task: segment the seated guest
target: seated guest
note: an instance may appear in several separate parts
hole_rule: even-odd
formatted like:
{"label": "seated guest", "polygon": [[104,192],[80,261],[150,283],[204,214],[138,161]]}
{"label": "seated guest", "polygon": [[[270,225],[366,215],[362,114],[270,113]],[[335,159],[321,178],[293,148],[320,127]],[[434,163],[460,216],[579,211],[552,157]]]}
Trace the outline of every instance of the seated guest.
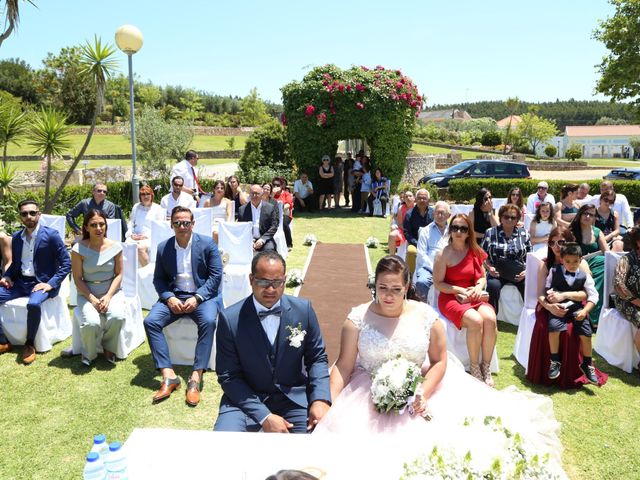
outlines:
{"label": "seated guest", "polygon": [[548,191],[549,187],[547,181],[540,181],[537,186],[537,192],[532,194],[528,198],[526,209],[530,212],[534,212],[536,209],[538,204],[544,201],[546,201],[554,205],[556,203],[553,195],[549,194]]}
{"label": "seated guest", "polygon": [[478,190],[472,211],[469,216],[472,228],[474,231],[477,241],[483,240],[486,231],[490,228],[498,225],[498,222],[494,214],[493,204],[492,202],[493,198],[491,192],[487,189],[483,187]]}
{"label": "seated guest", "polygon": [[479,247],[467,216],[463,214],[457,214],[452,218],[449,228],[449,244],[441,251],[436,254],[433,275],[433,284],[440,293],[438,300],[439,311],[459,330],[467,328],[467,346],[470,362],[469,373],[489,386],[494,387],[490,364],[497,338],[497,324],[495,311],[487,301],[485,289],[487,281],[483,264],[487,257],[486,253]]}
{"label": "seated guest", "polygon": [[548,202],[541,202],[538,206],[536,210],[534,219],[531,222],[529,230],[530,238],[534,251],[546,248],[550,231],[556,226],[553,211],[553,206]]}
{"label": "seated guest", "polygon": [[300,178],[294,182],[294,208],[297,210],[311,212],[314,210],[314,191],[312,183],[308,178],[308,173],[302,172]]}
{"label": "seated guest", "polygon": [[172,179],[172,191],[170,192],[161,199],[160,205],[166,212],[167,219],[169,219],[172,211],[177,205],[189,209],[194,209],[197,205],[192,195],[182,192],[182,190],[184,183],[184,178],[177,176]]}
{"label": "seated guest", "polygon": [[[22,354],[22,359],[25,364],[30,364],[37,358],[34,344],[41,320],[41,306],[44,301],[58,295],[60,286],[71,270],[71,261],[64,244],[57,231],[39,223],[40,217],[39,204],[33,200],[24,200],[17,204],[21,222],[24,228],[13,234],[11,242],[11,255],[12,261],[0,280],[0,304],[19,297],[29,297],[27,308],[27,329],[25,345]],[[2,330],[2,321],[0,317],[0,354],[8,352],[11,346]]]}
{"label": "seated guest", "polygon": [[[637,329],[634,339],[635,346],[638,352],[640,352],[640,227],[636,226],[628,231],[630,243],[630,251],[618,261],[615,272],[614,283],[615,293],[613,297],[616,308],[623,318],[636,327]],[[640,371],[640,363],[636,368]]]}
{"label": "seated guest", "polygon": [[521,189],[518,187],[513,187],[508,191],[507,199],[506,203],[511,203],[516,205],[520,208],[522,213],[522,217],[517,226],[524,226],[524,218],[527,213],[534,213],[532,212],[528,212],[524,203],[523,195]]}
{"label": "seated guest", "polygon": [[276,251],[259,252],[252,260],[250,279],[253,295],[220,312],[220,319],[216,342],[216,371],[223,393],[214,431],[256,431],[287,433],[308,433],[328,411],[331,403],[327,357],[321,332],[314,310],[307,299],[283,295],[286,281],[286,262]]}
{"label": "seated guest", "polygon": [[521,217],[521,213],[516,205],[506,204],[499,208],[499,216],[500,224],[487,230],[481,246],[488,253],[487,263],[488,274],[487,288],[490,298],[490,302],[497,314],[498,310],[500,291],[505,284],[514,284],[524,300],[526,254],[532,250],[529,233],[523,228],[515,226]]}
{"label": "seated guest", "polygon": [[11,263],[12,258],[11,249],[11,237],[4,232],[0,232],[0,253],[1,259],[0,268],[0,274],[5,272],[9,267]]}
{"label": "seated guest", "polygon": [[561,226],[567,227],[576,215],[581,204],[577,201],[577,197],[579,188],[578,184],[566,184],[561,189],[561,201],[556,204],[555,215],[556,223]]}
{"label": "seated guest", "polygon": [[105,214],[97,210],[91,210],[84,216],[82,240],[76,243],[72,249],[72,268],[73,278],[78,291],[77,308],[80,319],[81,348],[82,363],[88,367],[96,359],[99,338],[105,359],[111,363],[115,362],[115,352],[118,344],[120,331],[126,319],[124,308],[124,295],[121,290],[123,264],[122,245],[107,238],[107,224]]}
{"label": "seated guest", "polygon": [[156,368],[160,370],[162,377],[162,385],[153,398],[154,403],[168,398],[180,385],[180,381],[173,369],[163,328],[184,316],[190,317],[198,326],[198,339],[196,344],[193,370],[187,384],[186,401],[190,406],[197,406],[200,400],[200,393],[203,374],[209,363],[212,349],[217,316],[217,308],[216,299],[222,276],[222,265],[219,251],[213,239],[193,232],[193,212],[187,208],[178,206],[172,211],[171,221],[175,236],[159,244],[158,249],[153,282],[160,300],[154,305],[143,322]]}
{"label": "seated guest", "polygon": [[620,225],[618,212],[614,211],[611,207],[615,200],[615,193],[611,190],[601,193],[598,207],[596,209],[596,216],[595,225],[602,231],[605,240],[611,249],[615,251],[622,251],[622,238],[620,235]]}
{"label": "seated guest", "polygon": [[408,244],[406,258],[406,262],[411,272],[415,272],[418,236],[420,228],[426,226],[433,221],[433,210],[429,205],[430,193],[425,189],[419,189],[416,194],[416,203],[414,207],[406,213],[403,223],[403,230],[404,236]]}
{"label": "seated guest", "polygon": [[251,186],[250,193],[251,197],[251,201],[240,208],[238,220],[242,222],[251,222],[253,225],[253,247],[254,251],[271,250],[276,250],[276,245],[273,237],[277,231],[279,223],[278,212],[277,208],[269,203],[262,201],[263,189],[257,184]]}
{"label": "seated guest", "polygon": [[287,189],[287,181],[282,177],[274,177],[272,181],[272,193],[273,199],[282,204],[283,212],[283,229],[287,246],[291,250],[293,247],[292,234],[291,233],[290,224],[293,218],[293,214],[294,202],[292,194]]}
{"label": "seated guest", "polygon": [[612,210],[618,213],[621,235],[626,234],[627,229],[632,227],[634,223],[633,217],[628,200],[625,195],[616,193],[613,183],[610,181],[606,180],[600,183],[600,195],[595,195],[591,201],[597,208],[599,206],[601,197],[604,192],[613,192],[614,202],[610,204]]}
{"label": "seated guest", "polygon": [[137,244],[138,248],[138,257],[139,265],[143,267],[149,263],[149,249],[151,233],[151,224],[153,220],[164,221],[166,217],[166,212],[162,207],[154,202],[155,195],[152,188],[146,184],[140,188],[139,197],[140,201],[133,206],[130,217],[126,237],[128,242],[133,242]]}
{"label": "seated guest", "polygon": [[434,221],[425,227],[420,228],[417,249],[416,276],[415,288],[417,293],[422,301],[427,302],[428,293],[433,283],[433,265],[436,254],[440,251],[448,244],[449,238],[448,220],[451,214],[450,208],[447,202],[441,201],[437,201],[434,207]]}
{"label": "seated guest", "polygon": [[240,185],[238,177],[234,175],[228,177],[226,186],[225,191],[225,198],[229,199],[235,203],[235,215],[237,221],[239,212],[241,206],[246,204],[248,200],[247,196],[240,190]]}
{"label": "seated guest", "polygon": [[405,240],[403,226],[406,213],[415,206],[415,199],[412,191],[408,191],[400,194],[401,202],[398,207],[391,224],[391,228],[388,239],[388,247],[390,255],[395,255],[397,249]]}
{"label": "seated guest", "polygon": [[589,194],[590,188],[590,187],[588,183],[581,183],[578,188],[576,199],[580,204],[583,204],[588,202],[592,200],[593,197]]}
{"label": "seated guest", "polygon": [[551,303],[557,293],[577,291],[584,290],[587,294],[586,305],[581,301],[574,301],[570,300],[556,304],[561,309],[556,313],[552,313],[549,317],[549,344],[551,360],[548,375],[549,379],[554,380],[561,375],[560,333],[567,330],[567,323],[573,323],[574,330],[578,331],[583,359],[580,365],[580,369],[591,384],[599,384],[592,362],[592,329],[588,317],[589,313],[598,301],[598,295],[592,278],[580,269],[581,258],[582,254],[579,246],[575,243],[565,243],[561,248],[560,252],[561,264],[552,266],[546,279],[544,297]]}
{"label": "seated guest", "polygon": [[266,183],[262,184],[263,193],[262,197],[262,201],[265,202],[269,203],[275,206],[277,206],[277,202],[272,196],[272,188],[271,183]]}
{"label": "seated guest", "polygon": [[[561,367],[559,376],[552,381],[549,377],[551,354],[549,336],[549,318],[552,314],[557,317],[565,316],[566,310],[560,305],[567,301],[582,302],[588,298],[585,289],[570,291],[557,292],[547,295],[545,285],[545,281],[553,266],[560,268],[561,264],[561,259],[560,255],[562,246],[570,242],[575,242],[575,237],[569,229],[562,227],[556,227],[550,233],[549,237],[547,255],[538,274],[537,284],[538,296],[538,303],[535,314],[536,318],[532,334],[526,376],[531,383],[549,386],[553,385],[561,389],[575,388],[590,382],[579,369],[583,360],[580,351],[580,341],[578,329],[574,329],[572,321],[566,324],[567,330],[559,333],[559,350]],[[606,383],[608,376],[595,368],[595,373],[600,385]],[[587,263],[583,258],[580,263],[580,270],[586,275],[591,277],[591,272]],[[531,278],[526,281],[535,281]]]}
{"label": "seated guest", "polygon": [[213,191],[210,198],[204,201],[204,208],[211,208],[213,217],[213,237],[215,242],[218,243],[218,237],[219,225],[222,221],[231,222],[235,221],[232,209],[233,203],[232,201],[224,197],[225,191],[225,183],[221,180],[216,180],[213,187]]}
{"label": "seated guest", "polygon": [[376,168],[373,175],[370,194],[367,200],[369,207],[369,215],[373,217],[374,211],[374,201],[378,200],[381,205],[382,218],[386,218],[386,212],[387,202],[389,201],[388,180],[384,177],[380,168]]}
{"label": "seated guest", "polygon": [[78,216],[87,214],[89,210],[94,209],[104,212],[107,219],[120,219],[122,223],[122,240],[126,239],[127,225],[124,216],[120,207],[106,199],[108,192],[107,185],[102,183],[96,183],[93,188],[91,198],[83,199],[70,210],[66,215],[67,224],[71,227],[76,236],[80,237],[82,234],[82,228],[75,222]]}

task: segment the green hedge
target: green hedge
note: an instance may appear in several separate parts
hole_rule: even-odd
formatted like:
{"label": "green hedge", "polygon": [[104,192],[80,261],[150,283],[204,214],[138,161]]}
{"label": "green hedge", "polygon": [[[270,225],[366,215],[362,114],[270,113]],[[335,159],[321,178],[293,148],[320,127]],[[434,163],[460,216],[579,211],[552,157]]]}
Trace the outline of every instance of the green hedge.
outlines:
{"label": "green hedge", "polygon": [[[473,201],[478,190],[483,187],[488,188],[492,193],[494,197],[501,198],[506,197],[510,189],[517,186],[521,189],[525,198],[537,191],[537,185],[540,180],[520,179],[456,179],[449,182],[448,199],[457,202]],[[631,206],[640,206],[640,181],[623,181],[613,181],[615,191],[626,196]],[[556,200],[560,200],[560,191],[563,185],[570,183],[587,183],[591,186],[590,194],[598,194],[600,184],[602,180],[596,179],[594,180],[547,180],[549,187],[549,192],[553,195]]]}

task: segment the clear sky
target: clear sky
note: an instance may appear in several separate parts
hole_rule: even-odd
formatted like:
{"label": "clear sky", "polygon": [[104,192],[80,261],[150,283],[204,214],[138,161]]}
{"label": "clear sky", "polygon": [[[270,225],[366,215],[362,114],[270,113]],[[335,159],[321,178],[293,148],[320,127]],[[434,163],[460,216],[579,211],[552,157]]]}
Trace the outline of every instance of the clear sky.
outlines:
{"label": "clear sky", "polygon": [[[37,8],[24,1],[21,5],[21,22],[17,31],[0,48],[0,58],[20,57],[37,69],[48,52],[58,53],[62,47],[78,44],[97,35],[113,43],[114,31],[122,24],[135,24],[144,34],[144,46],[134,57],[134,71],[138,78],[159,85],[180,85],[217,94],[245,96],[254,85],[263,98],[280,103],[280,87],[288,82],[301,79],[310,67],[330,63],[346,69],[352,65],[383,66],[401,70],[413,79],[427,99],[427,105],[484,100],[503,100],[513,95],[527,101],[552,101],[556,99],[606,99],[593,93],[598,75],[596,67],[607,50],[591,36],[599,21],[613,14],[613,7],[605,0],[548,0],[526,1],[502,0],[410,0],[393,2],[380,0],[326,0],[319,2],[300,0],[230,0],[224,1],[202,0],[34,0]],[[121,72],[126,73],[126,56],[118,51]]]}

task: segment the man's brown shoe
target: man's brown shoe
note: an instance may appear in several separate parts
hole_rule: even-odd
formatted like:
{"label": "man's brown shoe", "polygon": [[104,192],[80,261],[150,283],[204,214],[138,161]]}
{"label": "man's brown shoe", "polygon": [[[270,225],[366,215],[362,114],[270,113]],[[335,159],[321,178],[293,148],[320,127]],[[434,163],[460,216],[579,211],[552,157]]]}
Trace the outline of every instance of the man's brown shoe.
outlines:
{"label": "man's brown shoe", "polygon": [[179,389],[180,385],[180,379],[177,377],[172,379],[168,378],[164,378],[161,385],[160,389],[156,393],[153,398],[153,403],[159,402],[169,397],[173,391]]}
{"label": "man's brown shoe", "polygon": [[6,343],[4,344],[0,344],[0,354],[2,354],[6,353],[10,351],[12,347],[10,343]]}
{"label": "man's brown shoe", "polygon": [[192,407],[196,407],[200,400],[200,384],[194,380],[190,379],[187,384],[186,399],[186,403]]}
{"label": "man's brown shoe", "polygon": [[23,349],[22,356],[22,360],[24,364],[31,364],[36,358],[36,352],[34,346],[29,345],[25,345]]}

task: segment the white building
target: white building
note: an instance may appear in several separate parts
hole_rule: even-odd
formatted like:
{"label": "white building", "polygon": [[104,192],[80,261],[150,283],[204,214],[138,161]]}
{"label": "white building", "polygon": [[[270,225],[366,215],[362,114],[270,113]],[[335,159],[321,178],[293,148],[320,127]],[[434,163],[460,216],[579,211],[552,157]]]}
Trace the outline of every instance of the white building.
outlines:
{"label": "white building", "polygon": [[599,126],[567,126],[565,130],[564,143],[562,151],[564,152],[569,145],[576,143],[583,145],[583,158],[633,158],[633,150],[630,144],[630,138],[635,137],[640,138],[640,125],[601,125]]}

